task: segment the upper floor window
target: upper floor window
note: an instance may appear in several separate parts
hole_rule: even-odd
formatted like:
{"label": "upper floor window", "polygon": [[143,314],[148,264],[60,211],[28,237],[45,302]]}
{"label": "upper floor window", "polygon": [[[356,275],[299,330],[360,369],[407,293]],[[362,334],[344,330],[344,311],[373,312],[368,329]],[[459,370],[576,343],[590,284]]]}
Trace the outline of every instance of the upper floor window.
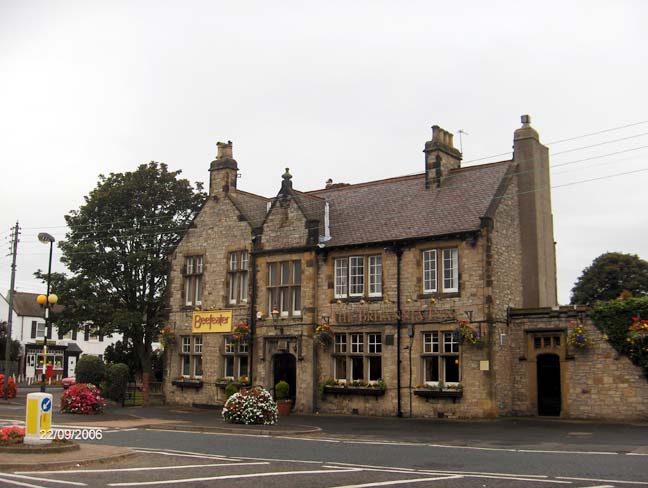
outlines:
{"label": "upper floor window", "polygon": [[373,297],[378,297],[382,296],[382,255],[373,255],[371,256],[352,256],[340,258],[336,258],[334,263],[335,277],[335,298],[360,297],[366,296]]}
{"label": "upper floor window", "polygon": [[201,305],[202,301],[202,284],[203,262],[203,256],[189,256],[185,258],[185,305]]}
{"label": "upper floor window", "polygon": [[[423,276],[423,293],[435,293],[440,291],[444,293],[459,292],[458,255],[458,248],[445,248],[439,250],[435,249],[425,250],[422,252]],[[441,275],[437,274],[439,269],[441,269]],[[439,284],[442,286],[439,291]]]}
{"label": "upper floor window", "polygon": [[229,304],[236,304],[247,303],[248,287],[248,252],[244,250],[229,253],[228,266],[228,277],[229,285],[228,300]]}
{"label": "upper floor window", "polygon": [[281,316],[285,317],[292,316],[301,316],[301,261],[297,260],[289,261],[276,262],[268,264],[268,283],[267,287],[268,301],[268,314],[272,313],[273,308],[279,310]]}

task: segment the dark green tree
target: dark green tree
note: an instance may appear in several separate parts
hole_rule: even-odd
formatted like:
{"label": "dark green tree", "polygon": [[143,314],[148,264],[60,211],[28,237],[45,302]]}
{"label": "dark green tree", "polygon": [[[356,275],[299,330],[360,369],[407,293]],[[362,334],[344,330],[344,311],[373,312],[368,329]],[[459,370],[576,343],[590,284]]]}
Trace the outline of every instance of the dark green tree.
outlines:
{"label": "dark green tree", "polygon": [[84,205],[65,216],[69,230],[64,241],[59,244],[63,254],[62,260],[73,274],[72,278],[57,277],[51,290],[59,295],[66,310],[56,320],[57,325],[66,330],[81,323],[90,324],[95,334],[121,333],[130,341],[139,361],[146,396],[152,363],[152,343],[156,341],[167,315],[165,294],[167,285],[168,269],[167,258],[206,199],[201,183],[196,183],[194,188],[188,180],[179,178],[181,171],[169,171],[166,164],[151,162],[131,172],[100,175],[97,186],[86,196]]}
{"label": "dark green tree", "polygon": [[[7,335],[8,329],[8,325],[6,321],[2,321],[0,324],[0,360],[5,360],[6,342],[8,339]],[[9,357],[10,361],[18,361],[22,350],[20,342],[17,340],[11,340],[10,349],[10,353]]]}
{"label": "dark green tree", "polygon": [[592,305],[597,302],[612,300],[620,297],[622,293],[627,292],[636,297],[648,295],[648,262],[641,259],[636,255],[617,253],[605,253],[595,259],[591,265],[585,269],[572,290],[571,303],[576,304]]}

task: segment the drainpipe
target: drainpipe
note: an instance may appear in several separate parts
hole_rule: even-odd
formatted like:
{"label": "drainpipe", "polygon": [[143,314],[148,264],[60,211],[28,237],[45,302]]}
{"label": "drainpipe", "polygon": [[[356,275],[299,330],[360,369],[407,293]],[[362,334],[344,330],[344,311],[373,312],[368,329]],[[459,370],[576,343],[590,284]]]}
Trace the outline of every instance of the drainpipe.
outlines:
{"label": "drainpipe", "polygon": [[250,253],[249,266],[250,285],[249,308],[250,337],[248,346],[249,350],[248,371],[250,384],[253,384],[253,368],[254,362],[253,358],[254,350],[254,344],[256,328],[256,280],[257,276],[256,263],[256,255],[253,253],[259,236],[254,236],[252,239],[252,252]]}
{"label": "drainpipe", "polygon": [[401,263],[403,251],[400,247],[393,248],[397,258],[397,417],[402,417],[401,400],[401,331],[402,321],[401,298]]}

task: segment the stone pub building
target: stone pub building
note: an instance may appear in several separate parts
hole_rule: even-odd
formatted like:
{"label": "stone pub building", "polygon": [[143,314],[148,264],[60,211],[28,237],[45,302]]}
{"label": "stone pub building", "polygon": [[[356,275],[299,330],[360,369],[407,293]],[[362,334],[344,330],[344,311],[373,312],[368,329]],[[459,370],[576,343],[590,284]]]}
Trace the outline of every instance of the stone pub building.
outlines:
{"label": "stone pub building", "polygon": [[[233,157],[232,143],[218,143],[218,155],[210,166],[209,198],[170,258],[170,313],[168,329],[175,339],[167,349],[166,396],[169,403],[189,405],[223,405],[227,383],[261,385],[272,392],[279,379],[289,382],[294,411],[391,416],[442,417],[489,417],[505,415],[560,415],[566,417],[640,418],[648,415],[648,384],[631,362],[617,356],[588,321],[585,310],[557,306],[555,256],[548,152],[526,115],[513,135],[513,159],[461,168],[462,153],[454,147],[452,134],[434,125],[431,140],[425,143],[421,173],[352,185],[328,181],[324,189],[305,192],[294,189],[292,173],[286,168],[276,197],[267,198],[238,189],[238,163]],[[572,351],[566,342],[569,321],[584,321],[594,340],[587,352]],[[316,328],[328,324],[334,333],[330,344],[321,344]],[[235,340],[242,325],[250,330],[247,340]],[[293,168],[296,178],[303,169]]]}

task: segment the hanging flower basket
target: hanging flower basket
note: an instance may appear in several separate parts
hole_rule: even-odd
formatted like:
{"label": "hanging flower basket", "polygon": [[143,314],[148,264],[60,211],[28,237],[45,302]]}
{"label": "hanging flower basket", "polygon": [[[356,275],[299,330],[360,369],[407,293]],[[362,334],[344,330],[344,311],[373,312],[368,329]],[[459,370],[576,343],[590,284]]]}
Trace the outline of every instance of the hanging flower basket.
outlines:
{"label": "hanging flower basket", "polygon": [[483,343],[480,333],[473,329],[469,321],[465,320],[458,320],[456,329],[454,330],[454,334],[457,340],[462,343],[478,346],[481,346]]}
{"label": "hanging flower basket", "polygon": [[249,341],[248,340],[250,335],[249,325],[244,322],[239,322],[234,328],[232,334],[232,341],[237,344],[245,343]]}
{"label": "hanging flower basket", "polygon": [[315,342],[324,346],[324,347],[328,347],[332,345],[334,338],[334,334],[332,328],[327,324],[321,324],[316,327],[314,334],[314,338]]}
{"label": "hanging flower basket", "polygon": [[175,335],[171,329],[166,327],[162,329],[160,336],[160,341],[164,349],[170,348],[175,345],[176,339]]}
{"label": "hanging flower basket", "polygon": [[591,344],[591,339],[588,335],[583,323],[570,322],[569,327],[569,333],[567,338],[567,342],[570,346],[581,349],[585,348]]}

